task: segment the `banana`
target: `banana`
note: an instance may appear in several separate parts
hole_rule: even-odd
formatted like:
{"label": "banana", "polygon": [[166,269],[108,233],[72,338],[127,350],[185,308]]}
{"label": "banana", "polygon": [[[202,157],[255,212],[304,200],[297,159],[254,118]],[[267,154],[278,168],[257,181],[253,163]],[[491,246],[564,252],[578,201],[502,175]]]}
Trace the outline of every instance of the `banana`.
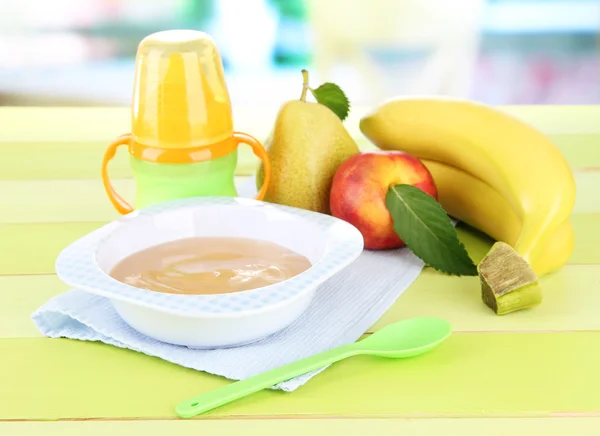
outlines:
{"label": "banana", "polygon": [[421,159],[431,172],[439,191],[439,201],[450,215],[513,247],[529,264],[539,277],[551,272],[565,264],[573,251],[574,239],[570,218],[575,202],[575,183],[573,175],[564,157],[545,135],[528,125],[500,111],[479,103],[449,98],[433,97],[429,98],[397,98],[386,101],[360,120],[360,129],[367,138],[381,149],[405,151]]}
{"label": "banana", "polygon": [[[514,247],[520,235],[522,226],[519,216],[499,192],[492,188],[484,182],[463,171],[438,162],[424,159],[422,161],[431,173],[438,188],[438,199],[448,214],[460,220],[485,233],[494,239],[504,242]],[[566,219],[547,242],[545,248],[535,260],[531,266],[538,276],[542,276],[559,268],[566,263],[573,250],[574,244],[574,236],[570,219]]]}

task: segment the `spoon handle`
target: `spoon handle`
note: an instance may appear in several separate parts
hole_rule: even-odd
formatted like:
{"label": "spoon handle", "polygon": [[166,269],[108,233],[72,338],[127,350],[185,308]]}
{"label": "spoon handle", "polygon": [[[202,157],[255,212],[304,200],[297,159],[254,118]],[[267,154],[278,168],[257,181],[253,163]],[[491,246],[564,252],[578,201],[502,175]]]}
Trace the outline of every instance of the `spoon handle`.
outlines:
{"label": "spoon handle", "polygon": [[190,418],[253,393],[272,386],[295,377],[323,367],[343,359],[361,353],[355,344],[349,344],[320,353],[243,380],[232,383],[223,387],[186,400],[176,406],[176,413],[183,418]]}

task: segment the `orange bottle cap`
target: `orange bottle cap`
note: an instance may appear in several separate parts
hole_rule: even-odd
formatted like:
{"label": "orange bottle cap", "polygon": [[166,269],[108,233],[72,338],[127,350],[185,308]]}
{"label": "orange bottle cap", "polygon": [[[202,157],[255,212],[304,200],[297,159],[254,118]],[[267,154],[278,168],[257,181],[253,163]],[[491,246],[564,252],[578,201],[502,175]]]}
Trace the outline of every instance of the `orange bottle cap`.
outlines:
{"label": "orange bottle cap", "polygon": [[195,148],[222,142],[233,135],[232,111],[220,55],[212,38],[203,32],[192,30],[171,30],[154,33],[141,40],[137,51],[132,110],[132,134],[135,141],[143,146],[165,149]]}

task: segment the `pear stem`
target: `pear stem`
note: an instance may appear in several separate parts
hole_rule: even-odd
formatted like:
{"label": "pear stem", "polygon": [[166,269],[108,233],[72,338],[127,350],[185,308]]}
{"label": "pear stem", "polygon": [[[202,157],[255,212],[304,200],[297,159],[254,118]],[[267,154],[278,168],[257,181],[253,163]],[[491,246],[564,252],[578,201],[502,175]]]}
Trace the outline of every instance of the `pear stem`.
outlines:
{"label": "pear stem", "polygon": [[307,92],[309,88],[309,80],[308,71],[303,69],[302,71],[303,81],[303,87],[302,92],[300,98],[300,100],[306,102]]}

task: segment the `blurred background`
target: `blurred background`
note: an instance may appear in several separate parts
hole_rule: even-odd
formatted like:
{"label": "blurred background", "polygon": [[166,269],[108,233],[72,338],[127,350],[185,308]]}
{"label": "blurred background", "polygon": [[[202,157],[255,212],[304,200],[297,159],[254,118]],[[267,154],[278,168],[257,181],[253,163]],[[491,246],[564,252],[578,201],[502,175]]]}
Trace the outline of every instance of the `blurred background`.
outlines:
{"label": "blurred background", "polygon": [[279,104],[284,96],[296,96],[301,90],[301,68],[309,69],[314,87],[325,81],[335,82],[345,90],[354,105],[370,105],[397,94],[434,94],[467,97],[493,104],[600,104],[600,0],[0,0],[0,105],[126,105],[130,104],[137,44],[144,36],[156,31],[177,28],[191,28],[205,31],[214,37],[221,52],[233,103],[242,105]]}

